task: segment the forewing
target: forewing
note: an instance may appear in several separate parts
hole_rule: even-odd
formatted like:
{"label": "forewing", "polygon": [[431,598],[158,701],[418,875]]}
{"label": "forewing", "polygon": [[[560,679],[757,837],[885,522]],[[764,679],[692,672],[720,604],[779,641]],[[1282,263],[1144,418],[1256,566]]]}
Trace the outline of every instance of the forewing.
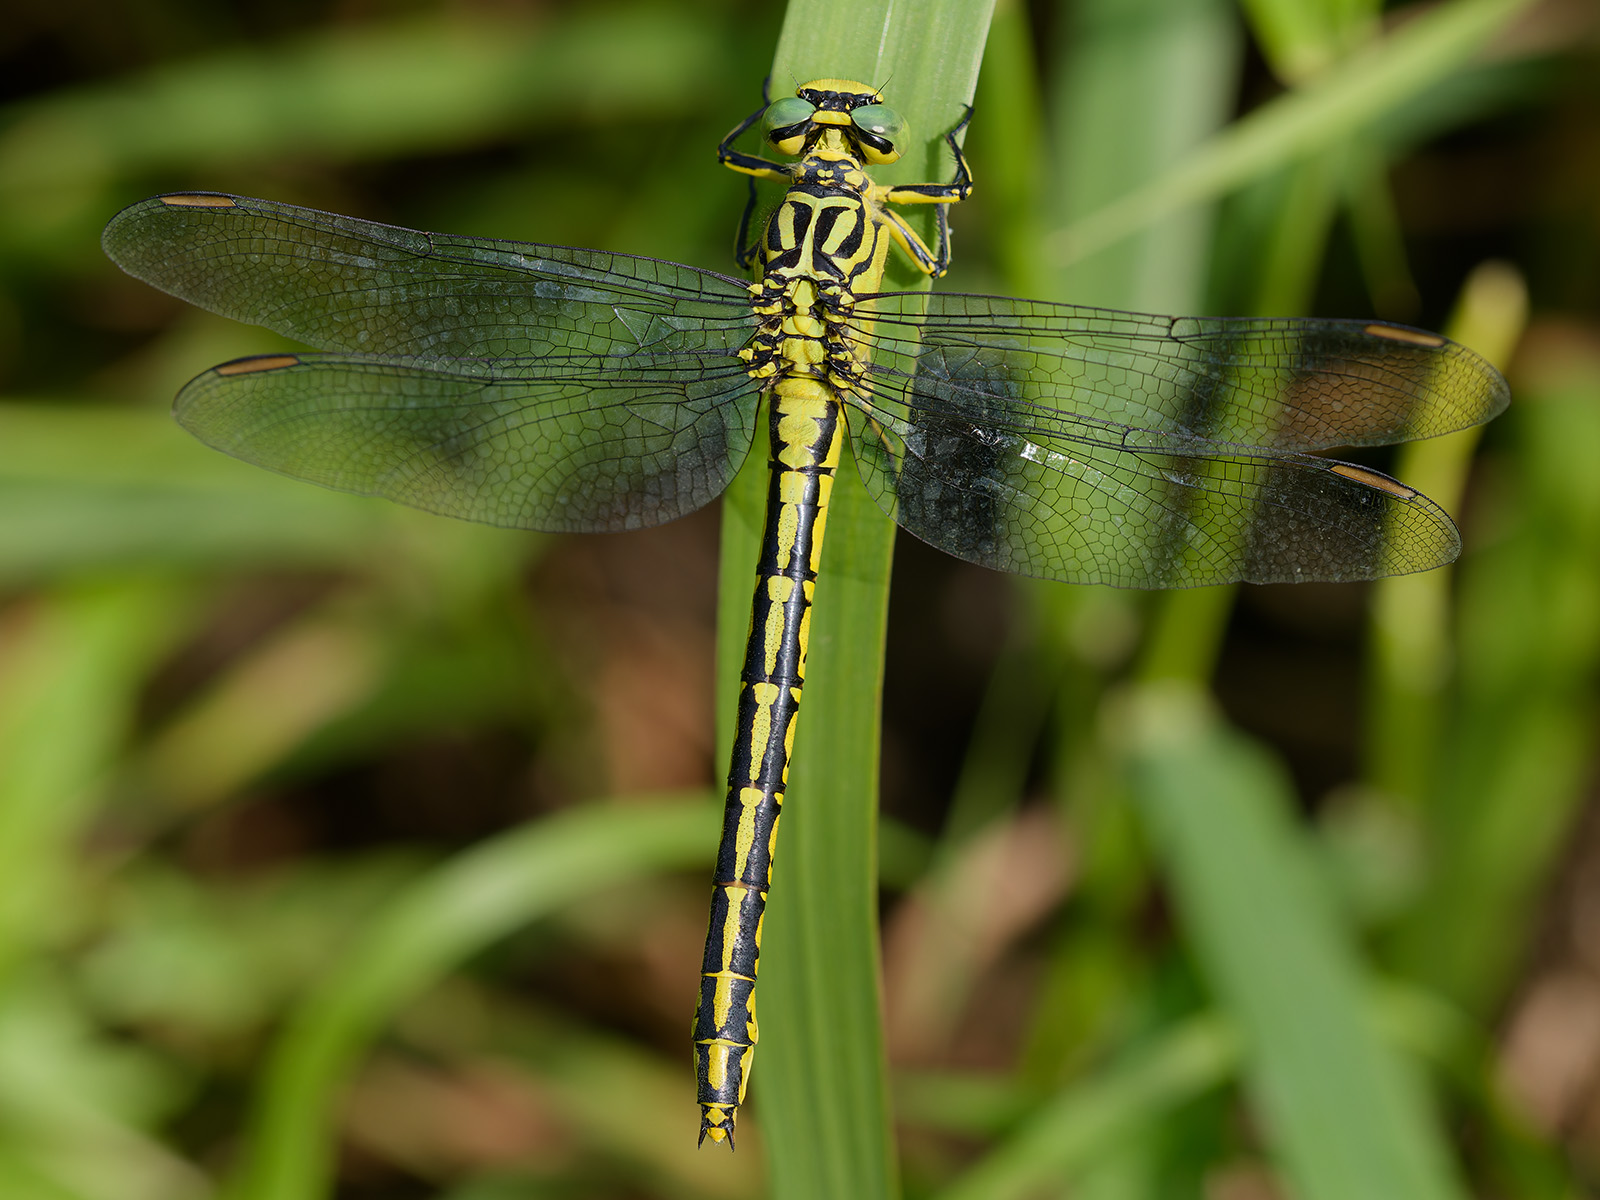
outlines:
{"label": "forewing", "polygon": [[218,366],[188,383],[175,402],[177,420],[203,441],[243,460],[338,490],[380,496],[430,511],[496,525],[563,532],[616,531],[658,524],[699,508],[724,490],[752,443],[758,395],[737,357],[729,354],[635,356],[623,366],[602,358],[476,360],[400,359],[322,354],[260,356]]}
{"label": "forewing", "polygon": [[1434,334],[1388,323],[1339,320],[1187,318],[1148,315],[982,295],[933,294],[924,319],[894,316],[897,296],[868,297],[856,306],[858,316],[875,319],[880,363],[897,352],[915,361],[916,382],[900,390],[913,410],[924,393],[937,392],[940,404],[979,413],[997,404],[1048,429],[1058,419],[1137,429],[1279,451],[1302,451],[1386,443],[1435,435],[1481,423],[1504,409],[1510,394],[1496,369],[1470,350]]}
{"label": "forewing", "polygon": [[395,356],[499,358],[557,354],[688,353],[741,346],[754,328],[746,286],[726,276],[660,260],[565,247],[425,233],[268,201],[211,193],[156,196],[123,210],[108,224],[102,239],[105,252],[127,272],[192,303],[243,322],[261,325],[320,349]]}

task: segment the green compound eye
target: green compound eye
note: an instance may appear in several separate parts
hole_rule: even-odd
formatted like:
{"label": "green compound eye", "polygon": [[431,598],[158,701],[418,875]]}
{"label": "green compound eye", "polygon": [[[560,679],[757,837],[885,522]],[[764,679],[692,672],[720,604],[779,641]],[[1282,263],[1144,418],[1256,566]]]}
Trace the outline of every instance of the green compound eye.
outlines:
{"label": "green compound eye", "polygon": [[885,105],[874,104],[858,107],[852,111],[851,118],[857,129],[892,143],[898,143],[905,133],[906,124],[903,118],[894,110]]}
{"label": "green compound eye", "polygon": [[852,109],[851,118],[857,132],[863,155],[870,164],[879,165],[891,163],[898,159],[906,132],[906,123],[898,113],[885,105],[873,104]]}
{"label": "green compound eye", "polygon": [[776,131],[786,129],[809,119],[816,110],[813,104],[797,96],[791,96],[777,100],[768,106],[763,117],[763,130],[768,135]]}

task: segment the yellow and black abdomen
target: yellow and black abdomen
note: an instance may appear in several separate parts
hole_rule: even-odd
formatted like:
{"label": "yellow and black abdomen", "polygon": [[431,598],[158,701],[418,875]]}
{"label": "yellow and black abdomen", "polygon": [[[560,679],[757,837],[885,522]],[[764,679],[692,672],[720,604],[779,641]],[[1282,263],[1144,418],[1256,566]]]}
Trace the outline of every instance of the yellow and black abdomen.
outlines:
{"label": "yellow and black abdomen", "polygon": [[752,376],[766,381],[771,455],[766,519],[741,682],[736,730],[694,1036],[703,1139],[731,1140],[737,1107],[742,1101],[758,1035],[754,999],[761,927],[796,718],[803,688],[809,619],[829,501],[845,429],[837,382],[854,376],[853,342],[842,297],[865,274],[880,276],[885,247],[862,195],[851,191],[796,184],[769,222],[763,253],[766,269],[753,306],[764,322],[746,354]]}
{"label": "yellow and black abdomen", "polygon": [[843,432],[840,408],[823,387],[808,379],[783,380],[773,392],[769,413],[773,455],[766,522],[738,704],[737,723],[694,1037],[703,1137],[731,1138],[736,1107],[742,1101],[757,1034],[753,992],[758,964],[760,934],[796,717],[803,687],[808,626],[826,513]]}

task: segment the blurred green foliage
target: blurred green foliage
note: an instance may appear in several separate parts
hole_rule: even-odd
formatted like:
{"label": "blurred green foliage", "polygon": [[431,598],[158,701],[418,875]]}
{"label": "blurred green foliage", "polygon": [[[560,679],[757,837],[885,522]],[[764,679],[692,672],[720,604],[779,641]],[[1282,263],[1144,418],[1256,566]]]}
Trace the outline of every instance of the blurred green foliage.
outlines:
{"label": "blurred green foliage", "polygon": [[[885,26],[875,4],[705,4],[157,4],[22,7],[6,21],[0,185],[0,1195],[49,1200],[815,1196],[1075,1197],[1584,1195],[1600,1181],[1600,952],[1593,808],[1600,667],[1600,222],[1596,29],[1581,7],[1470,0],[1388,11],[1372,0],[1074,0],[981,7]],[[1142,309],[1383,316],[1443,328],[1508,367],[1516,400],[1496,427],[1376,460],[1461,513],[1468,550],[1456,568],[1373,586],[1224,589],[1165,596],[1026,585],[897,544],[885,671],[878,670],[887,546],[817,613],[863,639],[815,660],[770,931],[762,1052],[737,1156],[697,1154],[687,1034],[715,826],[715,515],[636,535],[562,540],[466,526],[269,477],[189,442],[164,416],[176,386],[213,362],[278,345],[123,279],[98,253],[99,226],[150,191],[229,189],[425,228],[618,249],[727,270],[743,189],[710,152],[772,74],[875,71],[932,149],[982,54],[970,153],[979,191],[958,213],[952,286]],[[727,550],[722,644],[742,636],[750,563]],[[878,981],[870,804],[882,750],[882,973]],[[858,562],[841,522],[829,563]]]}

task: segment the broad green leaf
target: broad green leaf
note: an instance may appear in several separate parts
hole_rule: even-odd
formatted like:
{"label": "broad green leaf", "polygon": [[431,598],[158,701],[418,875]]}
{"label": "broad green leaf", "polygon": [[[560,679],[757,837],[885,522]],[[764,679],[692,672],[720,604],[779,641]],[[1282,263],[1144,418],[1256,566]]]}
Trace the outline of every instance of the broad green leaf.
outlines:
{"label": "broad green leaf", "polygon": [[1220,723],[1191,684],[1149,685],[1129,704],[1124,731],[1130,788],[1171,877],[1183,924],[1209,984],[1237,1025],[1245,1050],[1245,1080],[1261,1118],[1265,1142],[1296,1200],[1348,1200],[1352,1197],[1405,1197],[1409,1200],[1453,1200],[1465,1196],[1414,1067],[1386,1046],[1365,1002],[1361,968],[1350,931],[1342,925],[1291,820],[1295,800],[1281,771],[1261,750]]}

